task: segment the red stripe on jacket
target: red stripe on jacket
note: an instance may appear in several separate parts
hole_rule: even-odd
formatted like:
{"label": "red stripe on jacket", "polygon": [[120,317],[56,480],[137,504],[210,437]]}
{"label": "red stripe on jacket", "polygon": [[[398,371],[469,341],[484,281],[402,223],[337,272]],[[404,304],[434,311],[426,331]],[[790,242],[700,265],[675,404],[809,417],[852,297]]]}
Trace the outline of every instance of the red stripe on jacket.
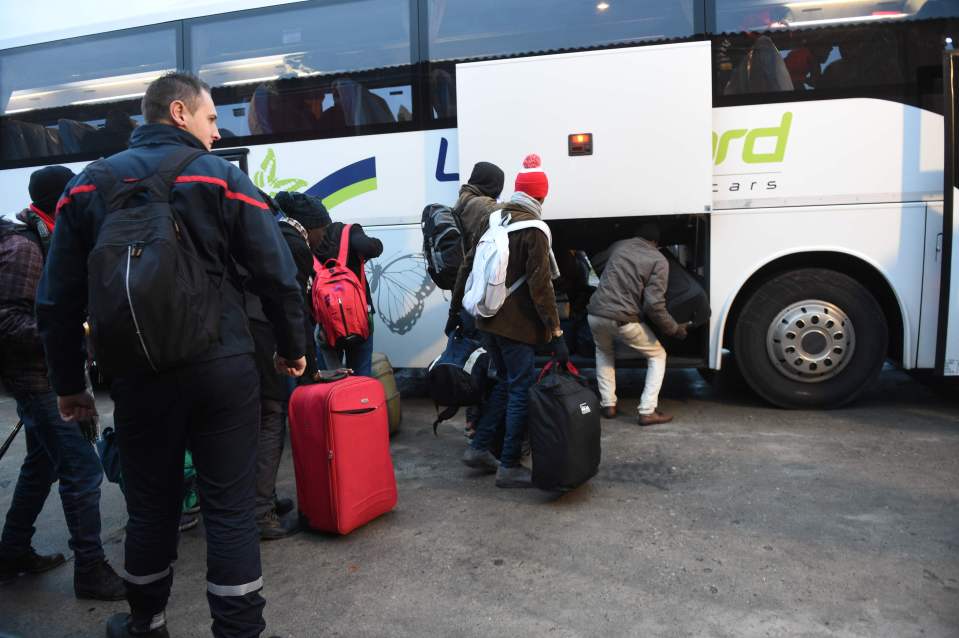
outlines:
{"label": "red stripe on jacket", "polygon": [[[225,192],[225,196],[230,199],[234,199],[264,210],[269,210],[269,206],[265,203],[256,199],[241,193],[234,192],[229,189],[225,180],[209,176],[195,175],[184,176],[182,175],[176,178],[176,183],[207,183],[216,185],[222,187]],[[59,212],[60,208],[71,201],[71,196],[81,193],[92,192],[96,190],[96,186],[91,184],[89,185],[82,185],[72,188],[69,192],[68,196],[62,198],[57,204],[56,210]],[[127,178],[126,181],[133,178]]]}
{"label": "red stripe on jacket", "polygon": [[217,185],[223,188],[225,192],[225,196],[230,199],[235,199],[264,210],[269,210],[269,206],[265,203],[249,196],[229,190],[226,181],[222,179],[209,176],[197,175],[181,175],[176,178],[176,183],[207,183]]}
{"label": "red stripe on jacket", "polygon": [[71,202],[71,197],[76,194],[91,192],[96,191],[96,186],[93,184],[87,184],[74,187],[70,190],[67,196],[61,198],[56,205],[56,212],[58,213],[61,207]]}

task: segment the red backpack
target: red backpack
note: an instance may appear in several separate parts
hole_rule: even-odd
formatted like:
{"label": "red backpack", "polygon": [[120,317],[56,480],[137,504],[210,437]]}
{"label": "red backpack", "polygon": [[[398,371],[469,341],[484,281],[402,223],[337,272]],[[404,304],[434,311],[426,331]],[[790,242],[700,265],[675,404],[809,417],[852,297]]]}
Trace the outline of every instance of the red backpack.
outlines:
{"label": "red backpack", "polygon": [[329,259],[322,266],[314,256],[315,278],[312,291],[312,300],[314,317],[323,330],[327,344],[331,347],[339,349],[367,340],[370,335],[370,322],[369,307],[366,297],[366,281],[364,267],[364,260],[360,260],[360,275],[359,279],[347,266],[347,260],[349,245],[349,235],[352,225],[344,225],[341,237],[338,257]]}

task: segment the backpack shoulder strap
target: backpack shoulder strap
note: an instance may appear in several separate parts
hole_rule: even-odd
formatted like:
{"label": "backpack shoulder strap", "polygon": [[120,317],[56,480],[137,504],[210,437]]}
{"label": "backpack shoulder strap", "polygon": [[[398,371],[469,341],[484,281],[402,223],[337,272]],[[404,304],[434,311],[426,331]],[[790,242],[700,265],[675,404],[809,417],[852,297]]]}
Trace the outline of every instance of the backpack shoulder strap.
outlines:
{"label": "backpack shoulder strap", "polygon": [[205,155],[207,151],[186,146],[179,146],[162,159],[155,172],[161,179],[166,189],[167,199],[169,199],[172,191],[172,187],[178,177],[188,165],[200,156]]}
{"label": "backpack shoulder strap", "polygon": [[107,206],[107,213],[122,207],[122,202],[126,197],[126,192],[130,188],[119,180],[105,159],[100,159],[88,165],[83,171],[94,184]]}
{"label": "backpack shoulder strap", "polygon": [[507,231],[510,232],[532,228],[538,229],[545,234],[551,246],[551,232],[547,224],[541,220],[528,220],[526,221],[518,222],[507,226]]}
{"label": "backpack shoulder strap", "polygon": [[346,266],[348,257],[349,243],[349,237],[352,226],[352,224],[345,224],[341,233],[338,256],[338,260],[341,266]]}

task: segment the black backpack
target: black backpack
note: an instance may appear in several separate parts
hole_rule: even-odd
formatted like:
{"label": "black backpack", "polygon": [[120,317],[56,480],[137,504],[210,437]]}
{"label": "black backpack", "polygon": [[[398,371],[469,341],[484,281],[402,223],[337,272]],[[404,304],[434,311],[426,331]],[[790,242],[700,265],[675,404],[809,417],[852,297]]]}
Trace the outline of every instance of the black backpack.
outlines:
{"label": "black backpack", "polygon": [[423,251],[428,263],[428,274],[438,288],[451,291],[455,285],[458,270],[464,259],[462,233],[457,214],[447,206],[439,204],[430,204],[425,207],[422,214],[421,225],[423,236]]}
{"label": "black backpack", "polygon": [[184,225],[170,202],[173,183],[184,168],[205,151],[182,146],[162,160],[155,174],[131,183],[119,180],[105,161],[94,162],[86,169],[107,209],[88,260],[88,313],[97,363],[105,374],[114,377],[145,372],[160,372],[188,363],[218,343],[221,305],[220,290],[226,272],[218,275],[218,282],[207,272]]}
{"label": "black backpack", "polygon": [[[429,394],[437,407],[438,415],[433,425],[434,436],[440,423],[455,416],[459,408],[481,404],[485,399],[492,380],[490,372],[491,360],[489,355],[478,342],[462,335],[457,331],[448,337],[448,343],[442,354],[435,359],[428,367]],[[447,408],[440,413],[439,406]]]}
{"label": "black backpack", "polygon": [[601,461],[601,428],[599,399],[588,383],[570,363],[563,367],[555,361],[551,361],[542,371],[539,381],[530,388],[528,403],[528,422],[533,464],[532,479],[534,487],[551,491],[568,491],[574,489],[596,475]]}

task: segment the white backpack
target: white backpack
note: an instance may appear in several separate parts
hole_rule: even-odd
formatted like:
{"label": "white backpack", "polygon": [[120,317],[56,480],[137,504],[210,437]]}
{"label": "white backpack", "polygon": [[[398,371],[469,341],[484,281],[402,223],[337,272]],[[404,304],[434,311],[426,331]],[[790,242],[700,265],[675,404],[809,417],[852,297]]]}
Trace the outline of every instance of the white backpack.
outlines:
{"label": "white backpack", "polygon": [[498,210],[490,215],[488,228],[476,246],[473,265],[467,281],[462,305],[465,310],[475,317],[492,317],[499,311],[508,296],[517,290],[528,279],[525,274],[519,278],[508,288],[505,283],[509,258],[509,233],[523,229],[536,228],[545,233],[551,246],[551,234],[548,226],[542,220],[531,220],[510,224],[511,216],[502,217]]}

